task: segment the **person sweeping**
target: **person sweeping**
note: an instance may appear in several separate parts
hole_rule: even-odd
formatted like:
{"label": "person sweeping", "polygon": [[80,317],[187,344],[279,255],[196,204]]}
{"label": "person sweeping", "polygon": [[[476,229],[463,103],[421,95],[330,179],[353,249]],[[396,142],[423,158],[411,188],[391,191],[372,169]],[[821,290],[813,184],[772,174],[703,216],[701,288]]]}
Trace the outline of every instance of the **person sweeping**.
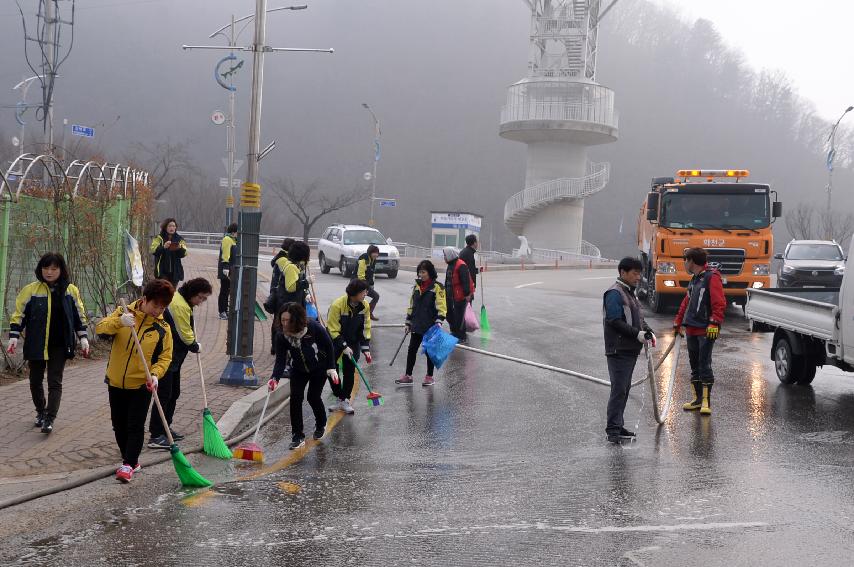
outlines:
{"label": "person sweeping", "polygon": [[[63,256],[57,253],[46,253],[40,259],[35,269],[36,280],[22,288],[16,299],[15,310],[10,322],[10,335],[7,352],[14,355],[21,335],[25,336],[22,356],[29,362],[30,376],[30,389],[37,416],[34,425],[46,434],[51,433],[60,407],[64,367],[67,360],[74,357],[76,343],[78,338],[85,357],[89,355],[89,346],[85,310],[78,288],[70,282],[69,271]],[[45,370],[47,370],[48,396],[45,401],[44,386]]]}
{"label": "person sweeping", "polygon": [[[441,326],[445,319],[447,312],[445,291],[443,286],[437,282],[437,271],[430,260],[422,260],[417,267],[417,278],[412,290],[406,318],[406,332],[411,333],[407,355],[406,368],[405,374],[394,382],[399,385],[413,385],[412,375],[418,351],[422,341],[424,333],[433,325]],[[429,355],[425,354],[427,361],[427,372],[421,386],[432,386],[434,382],[434,365]]]}
{"label": "person sweeping", "polygon": [[[175,289],[168,280],[156,279],[147,283],[143,289],[142,298],[132,303],[127,310],[119,308],[99,322],[96,328],[97,335],[113,341],[106,371],[105,383],[107,383],[111,418],[117,444],[122,455],[122,465],[116,470],[116,479],[124,483],[130,482],[134,474],[140,470],[139,457],[144,443],[145,423],[153,391],[157,389],[159,377],[166,375],[172,359],[173,341],[169,324],[165,321],[163,314],[173,299]],[[150,365],[150,378],[143,362],[137,352],[133,336],[136,333],[146,360]]]}
{"label": "person sweeping", "polygon": [[336,360],[342,358],[342,384],[331,383],[332,391],[339,399],[337,406],[330,408],[330,411],[340,410],[348,414],[355,413],[350,401],[355,379],[356,369],[354,363],[359,361],[360,353],[364,354],[366,361],[369,365],[372,361],[370,350],[371,331],[370,308],[366,299],[368,284],[363,280],[353,279],[347,286],[344,295],[333,301],[328,310],[327,328],[335,346]]}
{"label": "person sweeping", "polygon": [[292,441],[288,448],[293,450],[303,446],[306,440],[303,431],[303,400],[307,399],[315,418],[314,439],[318,440],[324,436],[327,419],[326,412],[321,396],[327,377],[335,386],[340,382],[335,366],[335,355],[332,339],[322,325],[315,321],[308,319],[304,307],[296,303],[287,303],[280,310],[278,317],[282,331],[276,338],[276,357],[271,379],[267,382],[269,391],[274,391],[283,375],[288,360],[290,360],[290,414],[292,430]]}
{"label": "person sweeping", "polygon": [[[164,414],[174,440],[181,441],[185,436],[170,429],[178,399],[181,393],[181,368],[189,352],[200,353],[201,348],[194,331],[193,309],[199,306],[209,298],[213,291],[210,282],[203,278],[194,278],[184,283],[174,295],[164,315],[164,320],[168,323],[173,339],[172,359],[166,374],[159,380],[158,393]],[[149,427],[150,438],[148,448],[167,450],[171,447],[157,409],[153,407]]]}

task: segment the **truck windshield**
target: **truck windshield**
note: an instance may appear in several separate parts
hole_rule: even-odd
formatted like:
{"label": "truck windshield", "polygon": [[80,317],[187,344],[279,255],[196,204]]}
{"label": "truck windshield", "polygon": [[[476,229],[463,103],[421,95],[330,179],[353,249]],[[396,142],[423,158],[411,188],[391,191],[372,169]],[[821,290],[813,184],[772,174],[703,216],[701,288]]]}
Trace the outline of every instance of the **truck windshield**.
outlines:
{"label": "truck windshield", "polygon": [[790,260],[842,260],[843,256],[839,247],[832,244],[792,244],[789,248],[786,258]]}
{"label": "truck windshield", "polygon": [[386,240],[382,234],[375,230],[346,230],[344,233],[344,245],[351,245],[372,244],[377,245],[386,244]]}
{"label": "truck windshield", "polygon": [[692,228],[697,227],[703,229],[721,228],[748,229],[764,228],[770,225],[769,198],[767,193],[733,194],[685,193],[665,193],[662,200],[661,215],[661,226],[673,228]]}

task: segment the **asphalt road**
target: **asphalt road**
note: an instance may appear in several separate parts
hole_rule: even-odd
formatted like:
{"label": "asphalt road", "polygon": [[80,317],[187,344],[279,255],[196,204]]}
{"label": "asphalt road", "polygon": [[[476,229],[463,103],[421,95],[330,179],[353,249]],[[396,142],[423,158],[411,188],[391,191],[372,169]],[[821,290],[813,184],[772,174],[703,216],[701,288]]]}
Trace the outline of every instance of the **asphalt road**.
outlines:
{"label": "asphalt road", "polygon": [[[290,424],[285,411],[261,433],[266,459],[264,466],[194,457],[194,466],[217,485],[203,491],[181,490],[170,464],[143,471],[127,486],[108,480],[0,512],[0,560],[5,564],[42,565],[437,565],[849,565],[854,548],[851,463],[854,450],[854,379],[834,369],[820,371],[811,387],[780,385],[769,359],[769,336],[748,334],[740,309],[731,309],[713,362],[717,377],[711,417],[683,413],[679,407],[688,395],[685,365],[680,367],[674,409],[663,427],[653,421],[648,387],[636,387],[626,411],[627,425],[638,429],[638,442],[613,446],[604,440],[605,387],[568,376],[458,350],[438,373],[433,388],[422,388],[423,356],[416,367],[414,388],[395,387],[393,380],[402,372],[404,352],[393,369],[387,364],[403,332],[397,328],[376,329],[369,377],[385,399],[384,407],[368,407],[362,387],[354,397],[355,416],[334,414],[326,438],[295,452],[288,451]],[[601,293],[611,282],[610,270],[488,272],[485,301],[493,331],[488,339],[472,334],[472,346],[607,378],[601,335]],[[380,323],[401,323],[412,274],[402,272],[397,280],[378,279]],[[343,292],[345,280],[334,273],[318,276],[318,293],[324,305]],[[649,317],[665,343],[671,317]],[[306,429],[314,422],[306,407]]]}

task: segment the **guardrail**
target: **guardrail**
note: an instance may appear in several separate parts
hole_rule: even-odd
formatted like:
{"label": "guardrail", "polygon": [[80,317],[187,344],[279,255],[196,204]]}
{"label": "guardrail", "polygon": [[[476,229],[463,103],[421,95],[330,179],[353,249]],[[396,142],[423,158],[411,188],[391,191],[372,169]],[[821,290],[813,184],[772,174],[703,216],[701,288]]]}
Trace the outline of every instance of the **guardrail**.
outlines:
{"label": "guardrail", "polygon": [[501,112],[501,123],[529,120],[547,120],[572,121],[592,123],[614,128],[618,128],[619,116],[614,107],[614,93],[606,87],[590,83],[562,80],[549,80],[537,81],[527,80],[510,86],[507,93],[507,101]]}

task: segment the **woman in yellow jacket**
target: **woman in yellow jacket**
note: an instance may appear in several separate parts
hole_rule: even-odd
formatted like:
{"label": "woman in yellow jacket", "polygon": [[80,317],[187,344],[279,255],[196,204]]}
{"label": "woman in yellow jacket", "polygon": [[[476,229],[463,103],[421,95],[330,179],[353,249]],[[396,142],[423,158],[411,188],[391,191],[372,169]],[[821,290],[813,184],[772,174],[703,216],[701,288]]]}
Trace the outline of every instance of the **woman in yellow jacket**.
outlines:
{"label": "woman in yellow jacket", "polygon": [[[122,465],[116,472],[116,479],[126,483],[131,480],[133,473],[139,470],[139,457],[144,442],[145,424],[152,391],[156,390],[159,376],[163,376],[169,368],[172,357],[173,340],[169,324],[164,320],[163,314],[174,297],[175,288],[166,280],[159,279],[151,281],[144,287],[142,298],[132,303],[126,311],[121,307],[99,322],[95,330],[99,336],[112,339],[112,345],[105,378],[107,384],[112,423],[117,443],[122,455]],[[150,370],[151,380],[147,380],[145,369],[138,353],[131,332],[137,335]]]}
{"label": "woman in yellow jacket", "polygon": [[173,218],[166,218],[161,225],[161,231],[151,242],[150,251],[154,258],[154,277],[168,280],[175,286],[185,278],[181,259],[187,256],[186,240],[177,232],[177,221]]}
{"label": "woman in yellow jacket", "polygon": [[[63,256],[57,253],[46,253],[40,259],[35,270],[37,280],[23,287],[16,299],[16,308],[10,322],[10,337],[7,352],[14,355],[20,335],[24,334],[23,357],[29,362],[31,395],[37,414],[35,426],[41,428],[42,433],[51,433],[59,409],[62,392],[62,381],[65,361],[74,357],[76,343],[78,338],[84,355],[88,357],[89,349],[85,311],[78,288],[70,283],[69,271]],[[47,369],[48,397],[46,402],[43,386],[45,371]]]}

